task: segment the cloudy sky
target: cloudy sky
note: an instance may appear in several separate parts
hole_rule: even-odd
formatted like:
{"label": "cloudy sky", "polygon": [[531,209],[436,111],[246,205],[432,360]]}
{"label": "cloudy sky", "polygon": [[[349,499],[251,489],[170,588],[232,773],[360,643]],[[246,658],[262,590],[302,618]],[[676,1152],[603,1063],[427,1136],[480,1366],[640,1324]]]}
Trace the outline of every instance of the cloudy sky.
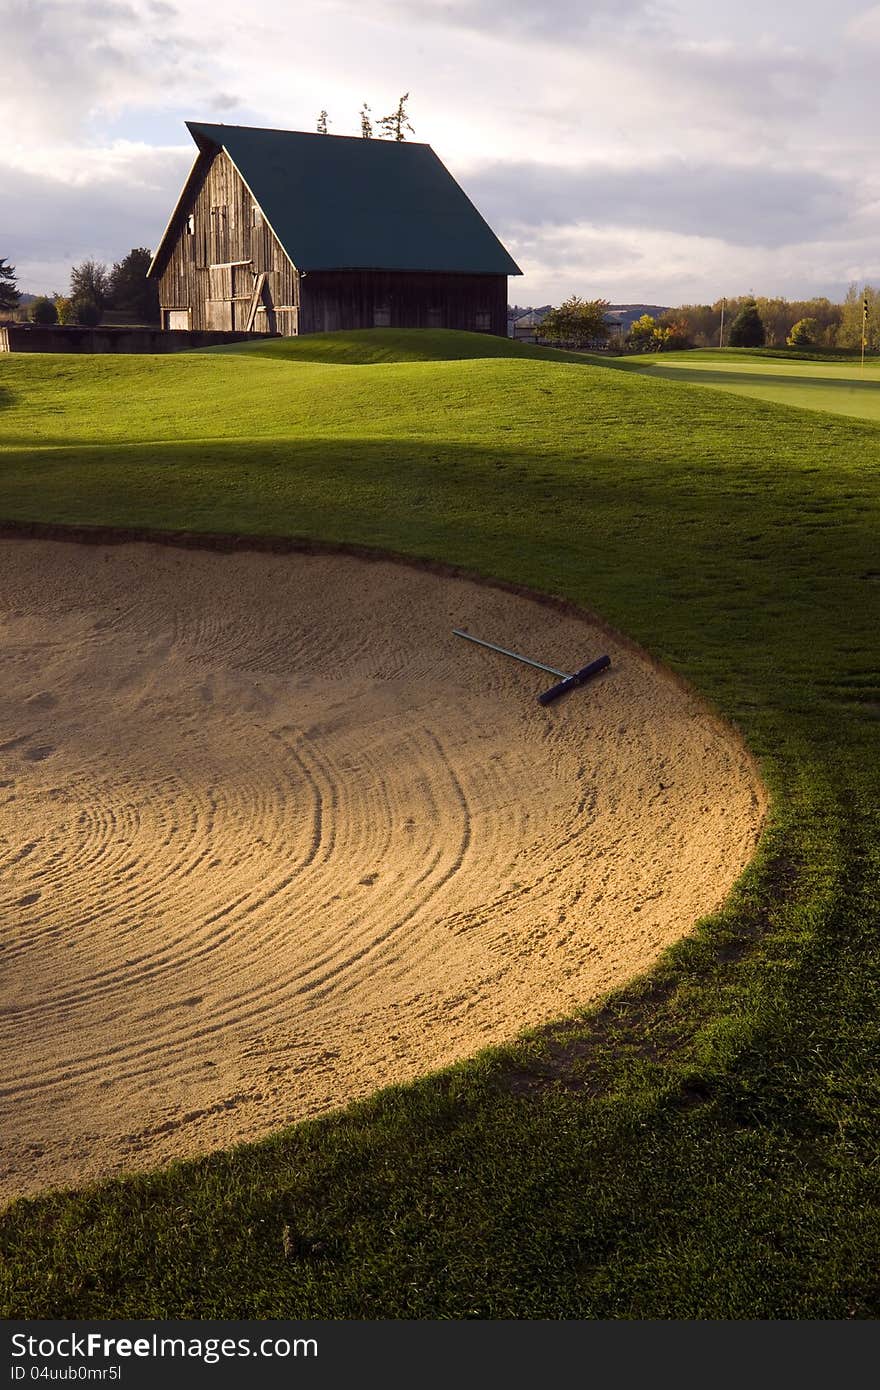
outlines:
{"label": "cloudy sky", "polygon": [[855,0],[359,0],[10,0],[0,0],[4,52],[0,90],[0,254],[17,266],[20,289],[64,292],[71,264],[90,256],[112,263],[134,246],[156,247],[194,152],[182,121],[189,118],[313,131],[319,109],[329,111],[331,134],[359,134],[358,110],[365,100],[380,117],[408,90],[415,138],[431,144],[504,241],[525,273],[510,283],[510,299],[521,304],[555,302],[569,294],[676,305],[741,293],[842,296],[851,281],[880,284],[880,79],[880,5]]}

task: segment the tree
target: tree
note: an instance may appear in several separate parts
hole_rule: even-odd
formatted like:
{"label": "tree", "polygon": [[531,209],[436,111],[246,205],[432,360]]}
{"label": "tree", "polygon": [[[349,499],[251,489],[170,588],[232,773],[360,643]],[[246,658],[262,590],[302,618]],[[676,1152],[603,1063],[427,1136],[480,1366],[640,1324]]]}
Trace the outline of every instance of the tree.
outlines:
{"label": "tree", "polygon": [[324,135],[328,135],[328,130],[329,120],[327,111],[322,109],[319,114],[317,121],[317,133]]}
{"label": "tree", "polygon": [[132,248],[122,261],[115,263],[109,276],[108,291],[109,302],[114,309],[134,315],[143,322],[154,323],[159,321],[158,289],[155,282],[145,278],[153,256],[147,248]]}
{"label": "tree", "polygon": [[16,287],[16,276],[15,267],[8,264],[4,258],[0,258],[0,312],[12,313],[17,308],[20,298],[20,293]]}
{"label": "tree", "polygon": [[750,300],[745,303],[732,323],[729,336],[729,347],[759,347],[764,345],[766,336],[764,324],[754,300]]}
{"label": "tree", "polygon": [[638,351],[650,351],[655,348],[656,344],[655,332],[656,328],[656,322],[652,315],[645,313],[631,325],[626,341],[629,346]]}
{"label": "tree", "polygon": [[72,299],[65,297],[55,294],[54,299],[58,323],[65,326],[74,322]]}
{"label": "tree", "polygon": [[689,322],[686,318],[678,314],[670,315],[665,313],[658,322],[658,328],[664,333],[664,339],[661,346],[670,351],[690,350],[693,346]]}
{"label": "tree", "polygon": [[800,318],[792,327],[786,341],[788,346],[811,346],[815,344],[819,330],[819,326],[815,318]]}
{"label": "tree", "polygon": [[[880,347],[880,291],[869,285],[861,287],[851,283],[842,308],[842,318],[838,338],[839,345],[859,349],[861,345],[863,331],[868,351]],[[867,302],[868,313],[866,322],[864,308]]]}
{"label": "tree", "polygon": [[542,320],[538,329],[538,336],[543,340],[563,346],[579,349],[601,346],[607,342],[611,329],[605,317],[610,303],[606,300],[585,301],[573,294],[557,308],[551,309]]}
{"label": "tree", "polygon": [[101,322],[102,310],[95,300],[86,294],[79,294],[71,298],[70,305],[72,316],[72,321],[77,324],[89,327],[95,327]]}
{"label": "tree", "polygon": [[382,138],[392,138],[399,142],[404,141],[406,137],[403,131],[407,130],[414,135],[415,131],[409,121],[405,103],[409,100],[409,92],[402,94],[395,112],[380,119],[378,123],[382,130]]}
{"label": "tree", "polygon": [[84,297],[93,301],[101,312],[109,298],[110,290],[108,269],[105,264],[90,259],[72,268],[70,282],[70,297],[75,300]]}
{"label": "tree", "polygon": [[46,296],[41,296],[34,300],[30,307],[30,316],[33,323],[41,325],[51,325],[57,323],[57,312],[54,302]]}
{"label": "tree", "polygon": [[369,113],[371,109],[367,103],[363,103],[360,114],[361,126],[361,134],[363,138],[368,139],[372,138],[373,128]]}

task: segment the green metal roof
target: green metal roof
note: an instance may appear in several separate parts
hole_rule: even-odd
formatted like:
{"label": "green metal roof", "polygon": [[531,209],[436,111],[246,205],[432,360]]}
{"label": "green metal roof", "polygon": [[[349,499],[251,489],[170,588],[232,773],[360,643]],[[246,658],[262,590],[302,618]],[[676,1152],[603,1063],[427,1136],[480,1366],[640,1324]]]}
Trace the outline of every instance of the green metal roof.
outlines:
{"label": "green metal roof", "polygon": [[427,144],[189,122],[187,127],[201,150],[213,145],[225,148],[295,267],[301,270],[340,269],[375,269],[515,275],[522,273],[469,199]]}

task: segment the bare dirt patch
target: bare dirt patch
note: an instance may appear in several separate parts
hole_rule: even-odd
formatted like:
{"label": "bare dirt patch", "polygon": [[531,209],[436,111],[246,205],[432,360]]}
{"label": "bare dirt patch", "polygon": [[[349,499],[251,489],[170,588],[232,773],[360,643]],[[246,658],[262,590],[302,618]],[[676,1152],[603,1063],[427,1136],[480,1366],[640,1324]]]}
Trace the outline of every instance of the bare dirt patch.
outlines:
{"label": "bare dirt patch", "polygon": [[[742,744],[673,678],[581,616],[460,578],[342,555],[217,554],[141,544],[81,546],[42,540],[0,541],[0,902],[5,962],[0,998],[2,1194],[6,1198],[227,1146],[439,1067],[584,1005],[643,969],[723,898],[754,851],[766,804],[761,784]],[[539,708],[535,696],[554,680],[459,640],[456,626],[569,670],[608,650],[612,670],[554,706]]]}

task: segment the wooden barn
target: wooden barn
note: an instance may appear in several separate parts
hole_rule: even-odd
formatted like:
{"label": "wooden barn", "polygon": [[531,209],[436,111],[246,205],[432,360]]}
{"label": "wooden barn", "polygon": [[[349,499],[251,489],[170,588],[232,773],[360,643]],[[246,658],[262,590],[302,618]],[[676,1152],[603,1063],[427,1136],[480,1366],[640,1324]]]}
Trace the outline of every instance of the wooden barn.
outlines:
{"label": "wooden barn", "polygon": [[454,328],[506,336],[507,277],[521,272],[469,199],[427,144],[187,122],[199,152],[147,274],[158,281],[162,328],[256,331],[283,335],[374,327]]}

